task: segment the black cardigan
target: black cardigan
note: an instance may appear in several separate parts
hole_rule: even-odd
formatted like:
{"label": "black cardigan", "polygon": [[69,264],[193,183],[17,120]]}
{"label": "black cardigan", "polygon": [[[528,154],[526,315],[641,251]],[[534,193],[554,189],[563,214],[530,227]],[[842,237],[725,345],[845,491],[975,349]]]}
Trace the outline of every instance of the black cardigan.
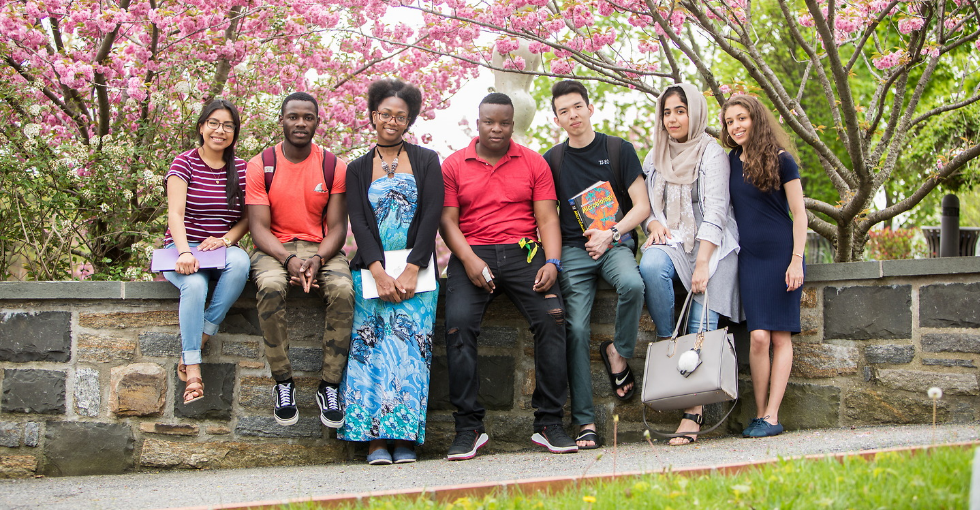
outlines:
{"label": "black cardigan", "polygon": [[[426,269],[435,251],[435,237],[438,229],[444,202],[444,181],[438,155],[432,150],[405,142],[404,146],[418,187],[418,207],[407,232],[407,246],[412,249],[406,261]],[[366,269],[374,260],[386,264],[376,218],[367,193],[373,178],[373,160],[376,149],[372,148],[369,152],[352,162],[347,168],[346,195],[351,227],[358,248],[350,264],[352,270]]]}

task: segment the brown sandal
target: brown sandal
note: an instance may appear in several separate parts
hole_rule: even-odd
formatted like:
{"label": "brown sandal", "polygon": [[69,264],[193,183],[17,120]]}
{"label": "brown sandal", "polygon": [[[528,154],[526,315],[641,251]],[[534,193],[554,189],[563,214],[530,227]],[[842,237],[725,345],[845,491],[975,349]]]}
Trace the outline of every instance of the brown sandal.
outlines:
{"label": "brown sandal", "polygon": [[202,378],[198,377],[192,377],[186,380],[184,395],[184,404],[188,404],[204,398],[204,387]]}
{"label": "brown sandal", "polygon": [[[178,362],[177,367],[177,374],[179,379],[184,382],[187,382],[186,365],[184,364],[182,355],[181,355]],[[208,339],[202,339],[201,351],[203,351],[210,337],[209,335]]]}

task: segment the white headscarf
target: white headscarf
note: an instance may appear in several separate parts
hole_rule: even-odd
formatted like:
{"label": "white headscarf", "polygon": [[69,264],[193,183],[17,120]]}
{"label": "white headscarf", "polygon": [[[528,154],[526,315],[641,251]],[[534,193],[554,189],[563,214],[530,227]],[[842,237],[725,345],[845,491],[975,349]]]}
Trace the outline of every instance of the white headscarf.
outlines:
{"label": "white headscarf", "polygon": [[685,252],[689,253],[693,250],[697,227],[691,200],[692,186],[698,177],[698,166],[705,149],[712,139],[705,131],[707,124],[707,101],[702,92],[692,84],[682,83],[674,86],[681,87],[687,98],[687,109],[689,121],[687,142],[677,142],[669,136],[663,124],[663,112],[666,95],[662,94],[658,99],[657,108],[657,126],[654,131],[653,146],[651,150],[656,176],[651,200],[655,211],[663,211],[667,221],[666,227],[671,231],[672,237],[679,238],[683,243]]}

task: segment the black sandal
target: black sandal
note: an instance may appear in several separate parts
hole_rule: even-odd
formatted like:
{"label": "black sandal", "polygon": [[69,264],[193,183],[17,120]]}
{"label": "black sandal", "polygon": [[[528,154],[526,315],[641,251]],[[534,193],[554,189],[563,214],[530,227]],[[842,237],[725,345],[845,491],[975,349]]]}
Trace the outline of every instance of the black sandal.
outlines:
{"label": "black sandal", "polygon": [[581,441],[592,441],[594,444],[590,446],[578,446],[579,450],[587,450],[601,448],[602,442],[597,433],[594,429],[583,429],[575,439],[576,442]]}
{"label": "black sandal", "polygon": [[[630,399],[634,395],[636,387],[634,376],[628,362],[624,371],[617,373],[613,373],[607,352],[607,347],[614,342],[611,341],[605,341],[600,344],[600,353],[605,366],[615,396],[621,400],[625,401]],[[621,397],[617,391],[631,384],[633,386]]]}
{"label": "black sandal", "polygon": [[[703,426],[704,420],[702,414],[696,414],[684,413],[682,416],[682,420],[687,419],[692,421],[696,423],[699,427],[698,433],[700,433],[700,427]],[[697,437],[693,437],[688,435],[678,435],[674,437],[682,438],[688,441],[684,443],[672,444],[668,442],[668,446],[682,446],[691,444],[697,442]]]}

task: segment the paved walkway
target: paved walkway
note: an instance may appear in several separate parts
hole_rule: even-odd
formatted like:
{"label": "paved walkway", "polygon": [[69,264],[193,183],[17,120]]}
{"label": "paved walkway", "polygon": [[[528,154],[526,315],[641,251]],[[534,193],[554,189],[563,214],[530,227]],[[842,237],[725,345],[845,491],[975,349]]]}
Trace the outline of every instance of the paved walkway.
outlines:
{"label": "paved walkway", "polygon": [[851,429],[825,429],[789,432],[774,438],[752,440],[733,437],[707,439],[686,447],[668,447],[664,445],[632,444],[620,447],[615,456],[611,447],[603,448],[604,456],[595,464],[596,450],[570,455],[552,455],[538,449],[515,453],[482,454],[469,461],[453,463],[438,459],[397,466],[369,466],[363,463],[297,467],[202,471],[175,471],[122,475],[0,480],[0,509],[153,509],[290,499],[384,490],[417,488],[554,476],[579,476],[587,470],[589,474],[612,473],[615,461],[617,471],[660,470],[667,467],[688,467],[750,462],[782,457],[980,440],[980,424],[941,426],[934,430],[931,426],[888,426]]}

